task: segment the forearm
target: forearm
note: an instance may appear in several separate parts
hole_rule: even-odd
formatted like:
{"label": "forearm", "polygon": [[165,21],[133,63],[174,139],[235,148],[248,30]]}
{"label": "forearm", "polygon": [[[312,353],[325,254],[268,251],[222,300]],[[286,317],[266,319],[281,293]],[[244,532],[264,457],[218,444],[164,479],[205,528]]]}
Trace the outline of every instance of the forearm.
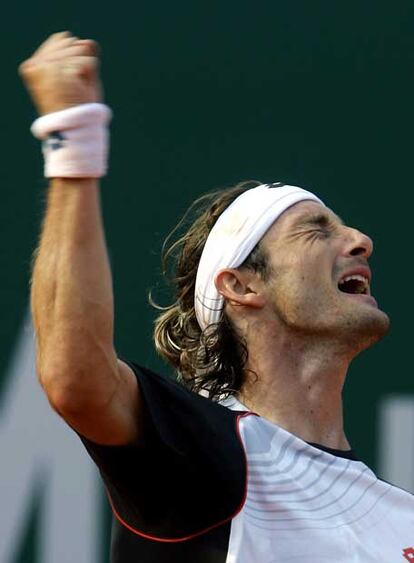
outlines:
{"label": "forearm", "polygon": [[33,271],[31,302],[37,340],[37,367],[42,384],[47,387],[49,398],[60,397],[57,402],[70,403],[72,394],[79,400],[103,402],[110,399],[116,388],[116,357],[113,348],[113,304],[112,283],[105,242],[100,209],[98,182],[92,179],[53,179],[49,188],[46,212]]}

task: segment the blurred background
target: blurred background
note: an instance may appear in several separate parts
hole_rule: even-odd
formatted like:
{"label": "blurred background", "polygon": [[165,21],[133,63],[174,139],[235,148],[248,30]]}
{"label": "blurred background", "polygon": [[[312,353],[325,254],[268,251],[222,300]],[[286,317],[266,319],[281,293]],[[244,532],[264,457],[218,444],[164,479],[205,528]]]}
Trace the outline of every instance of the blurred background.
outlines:
{"label": "blurred background", "polygon": [[46,193],[39,147],[28,131],[36,115],[18,77],[17,66],[52,32],[68,29],[80,37],[95,38],[101,45],[105,99],[114,110],[110,172],[102,187],[103,212],[113,272],[116,303],[116,346],[121,355],[156,369],[167,370],[155,356],[151,339],[153,312],[147,302],[148,290],[155,287],[157,298],[165,303],[169,297],[159,284],[161,243],[191,201],[202,192],[248,179],[296,184],[314,190],[346,221],[374,238],[373,293],[392,320],[391,334],[353,363],[345,392],[345,411],[348,436],[359,457],[384,477],[414,492],[414,379],[412,367],[413,306],[410,275],[412,258],[413,186],[414,5],[410,0],[329,2],[320,0],[195,2],[184,1],[105,4],[75,0],[66,4],[51,2],[7,4],[0,38],[2,127],[1,143],[0,274],[0,563],[106,563],[111,519],[96,472],[75,435],[51,412],[36,383],[33,366],[33,336],[28,313],[28,291],[31,257],[37,241]]}

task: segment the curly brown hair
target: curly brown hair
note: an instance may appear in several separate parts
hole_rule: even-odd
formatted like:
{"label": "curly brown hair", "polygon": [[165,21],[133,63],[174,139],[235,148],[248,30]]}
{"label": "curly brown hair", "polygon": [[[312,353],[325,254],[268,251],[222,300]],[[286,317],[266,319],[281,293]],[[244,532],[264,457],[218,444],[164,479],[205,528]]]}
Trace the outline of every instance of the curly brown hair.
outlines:
{"label": "curly brown hair", "polygon": [[[195,392],[203,391],[212,399],[223,398],[240,390],[244,380],[246,371],[245,367],[248,355],[246,343],[240,336],[224,311],[219,321],[202,331],[196,318],[194,303],[194,291],[198,266],[204,246],[211,229],[222,212],[243,192],[259,185],[258,181],[246,181],[229,188],[209,193],[200,197],[192,204],[178,224],[164,242],[162,254],[163,274],[170,278],[176,298],[169,307],[160,307],[150,298],[151,304],[163,312],[155,319],[154,339],[157,352],[175,368],[180,381]],[[259,242],[239,268],[249,268],[266,280],[270,274],[270,269],[266,254]],[[179,234],[186,227],[186,232]]]}

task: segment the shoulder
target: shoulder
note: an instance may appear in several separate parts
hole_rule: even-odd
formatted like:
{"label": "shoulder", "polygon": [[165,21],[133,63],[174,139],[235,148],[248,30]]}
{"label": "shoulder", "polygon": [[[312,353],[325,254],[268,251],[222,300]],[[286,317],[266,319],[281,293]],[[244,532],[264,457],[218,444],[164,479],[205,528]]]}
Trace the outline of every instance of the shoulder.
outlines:
{"label": "shoulder", "polygon": [[231,447],[232,443],[238,450],[240,446],[236,430],[237,420],[239,413],[205,397],[191,391],[181,383],[169,376],[157,373],[134,362],[126,361],[136,376],[146,409],[151,422],[158,431],[162,440],[170,446],[177,447],[184,452],[202,435],[205,440],[204,444],[206,448],[219,448],[221,443]]}
{"label": "shoulder", "polygon": [[84,440],[85,445],[98,466],[104,479],[115,515],[121,524],[138,534],[159,538],[179,540],[190,535],[199,534],[231,519],[242,507],[245,499],[247,470],[244,449],[238,430],[238,418],[240,414],[192,392],[169,377],[155,372],[128,360],[126,364],[132,370],[137,380],[144,407],[145,438],[133,444],[111,447],[97,445]]}

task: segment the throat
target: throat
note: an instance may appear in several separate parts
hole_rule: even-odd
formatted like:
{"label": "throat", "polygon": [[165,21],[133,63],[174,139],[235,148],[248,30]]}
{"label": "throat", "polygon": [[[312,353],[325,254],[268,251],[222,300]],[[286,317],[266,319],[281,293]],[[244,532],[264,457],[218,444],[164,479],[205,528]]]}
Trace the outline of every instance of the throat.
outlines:
{"label": "throat", "polygon": [[307,442],[316,443],[336,449],[350,449],[343,428],[342,391],[349,363],[347,349],[339,348],[338,343],[332,339],[309,337],[300,333],[284,330],[281,326],[270,335],[262,333],[260,338],[248,338],[249,354],[245,374],[245,380],[236,398],[251,411],[274,423]]}

